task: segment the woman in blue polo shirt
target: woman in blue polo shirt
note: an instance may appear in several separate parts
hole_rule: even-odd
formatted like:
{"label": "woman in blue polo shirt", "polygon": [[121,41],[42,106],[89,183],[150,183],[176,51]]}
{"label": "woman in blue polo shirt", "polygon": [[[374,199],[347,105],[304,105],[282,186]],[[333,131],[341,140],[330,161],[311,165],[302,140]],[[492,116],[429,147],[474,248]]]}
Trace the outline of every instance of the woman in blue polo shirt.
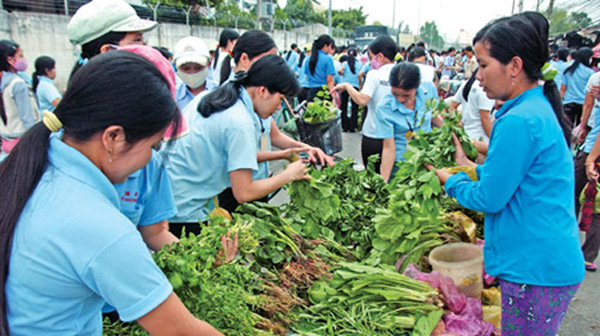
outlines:
{"label": "woman in blue polo shirt", "polygon": [[594,72],[590,65],[591,59],[593,52],[589,47],[582,47],[575,53],[573,63],[566,68],[563,74],[562,83],[560,89],[564,107],[565,114],[570,118],[574,125],[579,125],[582,113],[582,109],[586,93],[586,86],[590,77]]}
{"label": "woman in blue polo shirt", "polygon": [[258,171],[257,150],[261,135],[265,127],[264,120],[277,111],[280,107],[282,97],[296,94],[299,89],[297,80],[282,58],[275,55],[265,55],[252,64],[247,72],[239,72],[233,80],[203,97],[196,109],[191,109],[189,104],[184,114],[190,125],[190,133],[185,137],[175,142],[171,149],[166,149],[168,155],[167,168],[175,192],[175,200],[178,210],[177,216],[170,221],[172,230],[178,227],[198,227],[198,221],[204,221],[209,211],[214,205],[212,200],[229,186],[237,202],[242,203],[260,199],[289,182],[300,179],[306,179],[306,168],[301,161],[289,164],[283,172],[270,178],[253,181],[253,172]]}
{"label": "woman in blue polo shirt", "polygon": [[389,81],[391,93],[386,95],[376,108],[376,138],[383,139],[383,145],[381,167],[381,174],[387,182],[394,176],[397,169],[396,162],[405,160],[403,156],[406,150],[407,142],[407,136],[418,131],[430,132],[432,128],[432,111],[426,109],[426,102],[430,99],[438,99],[437,91],[432,82],[421,82],[419,67],[412,63],[404,62],[394,66],[390,73]]}
{"label": "woman in blue polo shirt", "polygon": [[[477,77],[490,99],[507,100],[497,113],[490,139],[488,155],[484,164],[475,167],[480,181],[472,182],[464,172],[451,176],[440,170],[436,171],[448,194],[465,207],[485,212],[485,235],[484,262],[487,273],[499,278],[502,295],[502,335],[556,335],[570,302],[584,277],[585,273],[574,209],[574,178],[573,159],[569,148],[570,126],[562,111],[560,97],[552,71],[545,63],[548,58],[548,21],[539,13],[528,12],[494,21],[478,32],[474,40],[474,48],[480,67]],[[461,147],[457,145],[456,159],[459,165],[476,165],[467,159]],[[544,87],[539,86],[538,81],[544,79]]]}
{"label": "woman in blue polo shirt", "polygon": [[147,164],[152,154],[152,147],[161,141],[169,123],[179,121],[178,110],[165,79],[155,66],[138,55],[122,51],[115,51],[95,57],[72,77],[67,91],[54,112],[44,112],[43,123],[35,124],[21,139],[15,149],[0,166],[0,189],[11,198],[0,203],[0,231],[7,234],[0,235],[0,279],[2,286],[0,293],[0,333],[16,335],[102,335],[101,308],[107,303],[115,307],[123,321],[136,321],[151,334],[176,334],[195,331],[208,335],[221,335],[214,328],[192,316],[177,297],[167,279],[154,262],[136,228],[119,210],[119,200],[113,184],[124,182],[127,177]]}
{"label": "woman in blue polo shirt", "polygon": [[334,82],[335,70],[333,59],[330,55],[335,51],[335,41],[328,35],[321,35],[313,42],[311,55],[304,69],[308,79],[308,87],[309,89],[307,99],[310,102],[316,97],[317,93],[323,89],[323,85],[326,85],[331,92],[335,84]]}
{"label": "woman in blue polo shirt", "polygon": [[[360,87],[358,75],[362,65],[355,56],[357,56],[356,49],[350,48],[348,51],[348,55],[347,60],[343,62],[339,71],[342,75],[342,82],[350,84],[356,91],[360,91]],[[347,91],[343,91],[341,97],[342,127],[344,131],[355,132],[358,126],[358,113],[359,105],[353,100],[351,100],[351,115],[349,119],[347,114],[349,99],[350,96]]]}
{"label": "woman in blue polo shirt", "polygon": [[35,64],[35,71],[32,77],[33,78],[32,89],[36,94],[39,110],[42,113],[44,110],[53,111],[60,101],[62,97],[55,85],[53,81],[56,77],[56,72],[55,61],[51,57],[45,56],[41,56],[36,59]]}

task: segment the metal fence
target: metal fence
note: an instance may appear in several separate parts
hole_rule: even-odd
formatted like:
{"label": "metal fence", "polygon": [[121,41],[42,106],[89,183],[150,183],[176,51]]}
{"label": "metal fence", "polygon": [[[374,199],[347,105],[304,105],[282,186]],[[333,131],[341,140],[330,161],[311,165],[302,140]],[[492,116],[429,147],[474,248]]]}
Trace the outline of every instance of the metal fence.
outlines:
{"label": "metal fence", "polygon": [[[161,4],[160,5],[146,6],[131,5],[140,17],[158,22],[221,27],[229,27],[239,29],[248,29],[259,28],[259,24],[254,15],[247,13],[243,15],[217,11],[213,13],[205,7],[195,11],[190,8],[184,8]],[[0,0],[0,5],[3,5],[4,9],[10,11],[19,11],[44,13],[66,15],[71,16],[76,12],[78,8],[91,1],[89,0]],[[289,31],[298,28],[310,25],[310,23],[298,20],[265,19],[260,23],[263,30],[271,31],[275,29]],[[348,38],[353,38],[354,32],[333,28],[333,36]]]}

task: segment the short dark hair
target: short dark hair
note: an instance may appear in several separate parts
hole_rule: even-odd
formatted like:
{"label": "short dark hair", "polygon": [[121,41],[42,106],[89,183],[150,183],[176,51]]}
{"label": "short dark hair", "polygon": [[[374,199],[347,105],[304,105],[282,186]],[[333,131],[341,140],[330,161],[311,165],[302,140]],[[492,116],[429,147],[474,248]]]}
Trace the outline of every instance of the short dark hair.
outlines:
{"label": "short dark hair", "polygon": [[419,68],[415,64],[408,62],[403,62],[394,66],[390,72],[389,83],[391,87],[398,88],[405,90],[409,90],[416,89],[419,87],[421,81],[421,77]]}
{"label": "short dark hair", "polygon": [[557,50],[556,54],[559,60],[566,62],[569,55],[569,51],[567,48],[561,47]]}
{"label": "short dark hair", "polygon": [[412,49],[408,57],[408,61],[410,62],[414,61],[414,59],[422,57],[426,57],[426,52],[422,47],[418,47],[418,46]]}
{"label": "short dark hair", "polygon": [[387,59],[393,62],[398,51],[397,46],[391,37],[382,35],[377,37],[374,41],[370,43],[368,49],[374,54],[382,53]]}

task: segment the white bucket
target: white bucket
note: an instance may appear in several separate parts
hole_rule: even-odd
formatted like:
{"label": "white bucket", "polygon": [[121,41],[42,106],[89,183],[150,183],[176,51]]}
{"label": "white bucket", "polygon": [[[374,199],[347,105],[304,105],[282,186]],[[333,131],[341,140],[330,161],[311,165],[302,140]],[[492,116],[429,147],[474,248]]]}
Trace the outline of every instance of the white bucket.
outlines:
{"label": "white bucket", "polygon": [[453,243],[437,247],[430,252],[429,257],[429,261],[432,266],[433,270],[452,278],[459,292],[464,294],[469,297],[480,298],[483,287],[482,277],[483,273],[483,252],[481,248],[473,244],[463,243]]}

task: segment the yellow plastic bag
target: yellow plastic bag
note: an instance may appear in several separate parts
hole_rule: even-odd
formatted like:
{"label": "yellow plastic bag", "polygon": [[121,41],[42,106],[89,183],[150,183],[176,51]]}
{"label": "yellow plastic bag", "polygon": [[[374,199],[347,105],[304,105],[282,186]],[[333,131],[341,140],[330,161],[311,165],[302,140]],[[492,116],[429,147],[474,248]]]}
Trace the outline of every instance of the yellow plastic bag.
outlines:
{"label": "yellow plastic bag", "polygon": [[458,233],[463,241],[467,240],[472,243],[475,243],[476,239],[477,230],[477,226],[473,220],[463,213],[459,211],[457,211],[444,215],[447,219],[454,223],[458,224],[463,228],[464,236],[462,232],[458,232]]}
{"label": "yellow plastic bag", "polygon": [[209,214],[209,218],[221,217],[227,219],[231,221],[232,217],[230,213],[225,209],[224,209],[219,206],[217,197],[215,196],[213,199],[214,205],[215,203],[215,207]]}
{"label": "yellow plastic bag", "polygon": [[499,288],[500,287],[493,287],[486,289],[482,290],[482,302],[485,304],[495,306],[501,306],[501,292]]}
{"label": "yellow plastic bag", "polygon": [[476,171],[477,170],[473,167],[467,166],[456,166],[458,167],[453,167],[443,168],[442,170],[451,174],[456,174],[460,172],[465,172],[473,182],[478,180],[478,177]]}
{"label": "yellow plastic bag", "polygon": [[500,306],[495,306],[483,305],[482,308],[484,317],[483,318],[484,321],[494,324],[494,325],[499,331],[501,328],[501,313],[502,311]]}

